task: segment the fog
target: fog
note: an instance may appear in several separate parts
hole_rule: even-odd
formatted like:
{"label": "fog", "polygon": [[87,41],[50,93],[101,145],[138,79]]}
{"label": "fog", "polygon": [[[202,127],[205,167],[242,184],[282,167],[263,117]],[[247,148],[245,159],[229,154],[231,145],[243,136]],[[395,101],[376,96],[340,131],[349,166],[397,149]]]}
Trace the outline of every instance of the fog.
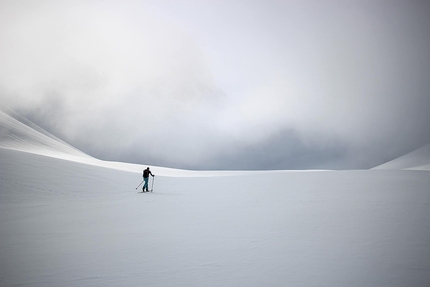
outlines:
{"label": "fog", "polygon": [[2,104],[12,108],[52,133],[93,156],[103,159],[194,169],[367,168],[380,164],[430,142],[430,13],[430,4],[424,1],[75,1],[1,1],[0,7],[0,99]]}

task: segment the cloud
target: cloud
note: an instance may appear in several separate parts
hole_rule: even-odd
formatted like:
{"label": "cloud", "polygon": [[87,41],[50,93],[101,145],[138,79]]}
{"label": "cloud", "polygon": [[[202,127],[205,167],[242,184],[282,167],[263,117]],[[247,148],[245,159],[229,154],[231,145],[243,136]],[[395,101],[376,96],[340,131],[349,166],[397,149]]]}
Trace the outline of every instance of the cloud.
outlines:
{"label": "cloud", "polygon": [[[427,31],[430,27],[428,17],[429,6],[417,1],[408,6],[397,2],[384,6],[356,3],[345,4],[335,8],[329,4],[318,5],[319,11],[297,7],[301,18],[288,19],[283,23],[288,32],[273,34],[281,37],[277,45],[286,49],[277,55],[277,60],[283,63],[282,67],[268,71],[267,77],[247,89],[252,91],[242,105],[247,119],[263,126],[265,130],[275,130],[289,128],[296,130],[306,142],[312,145],[323,144],[325,138],[337,139],[350,147],[350,153],[357,153],[356,161],[365,162],[378,153],[387,155],[387,149],[407,150],[418,146],[430,140],[430,135],[428,126],[430,105],[429,87],[430,53],[425,47],[430,43]],[[288,30],[288,24],[295,24],[294,29]],[[268,29],[275,27],[268,25]]]}
{"label": "cloud", "polygon": [[4,65],[1,70],[3,94],[6,104],[19,109],[32,118],[73,143],[102,155],[115,155],[130,146],[147,150],[157,150],[150,143],[168,133],[170,142],[177,129],[185,130],[183,126],[188,120],[186,115],[198,114],[203,102],[223,95],[215,86],[211,73],[206,65],[201,50],[189,34],[168,22],[158,20],[141,11],[135,13],[131,7],[125,8],[117,3],[111,2],[102,5],[98,2],[71,4],[50,2],[24,11],[16,11],[22,7],[14,6],[10,8],[16,14],[24,15],[23,19],[11,20],[2,30],[3,44],[14,49],[2,49],[1,60]]}
{"label": "cloud", "polygon": [[0,89],[2,102],[20,111],[45,128],[86,152],[101,158],[191,168],[269,168],[278,166],[302,168],[315,167],[351,168],[370,167],[430,141],[430,92],[429,5],[418,1],[405,4],[401,2],[379,3],[357,1],[343,2],[252,1],[249,5],[219,1],[180,3],[173,1],[72,1],[4,1],[0,9]]}

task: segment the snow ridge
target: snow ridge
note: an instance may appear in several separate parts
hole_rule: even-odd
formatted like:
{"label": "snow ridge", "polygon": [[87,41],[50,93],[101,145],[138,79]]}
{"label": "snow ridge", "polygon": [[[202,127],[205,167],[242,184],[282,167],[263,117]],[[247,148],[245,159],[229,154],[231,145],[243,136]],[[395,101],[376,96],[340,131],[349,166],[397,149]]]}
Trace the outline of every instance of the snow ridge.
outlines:
{"label": "snow ridge", "polygon": [[60,158],[71,157],[91,158],[90,156],[66,143],[15,112],[11,110],[4,109],[0,111],[0,147],[54,157]]}
{"label": "snow ridge", "polygon": [[[3,107],[0,111],[0,148],[8,149],[66,160],[101,167],[136,173],[140,173],[149,165],[143,164],[135,164],[119,162],[105,161],[95,158],[81,151],[58,138],[14,111]],[[236,175],[247,174],[251,172],[243,171],[194,171],[152,166],[152,170],[159,175],[178,177],[204,177]]]}
{"label": "snow ridge", "polygon": [[430,143],[429,143],[405,155],[390,161],[374,168],[374,169],[395,170],[401,170],[405,169],[410,170],[426,170],[430,171]]}

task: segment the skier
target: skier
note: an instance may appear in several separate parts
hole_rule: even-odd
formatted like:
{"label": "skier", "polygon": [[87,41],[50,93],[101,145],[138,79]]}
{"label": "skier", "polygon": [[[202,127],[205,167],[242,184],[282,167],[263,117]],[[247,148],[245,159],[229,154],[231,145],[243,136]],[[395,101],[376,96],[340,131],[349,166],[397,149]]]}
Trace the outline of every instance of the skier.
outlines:
{"label": "skier", "polygon": [[149,167],[148,167],[144,170],[143,171],[143,176],[144,184],[142,189],[142,193],[143,191],[144,193],[146,188],[146,192],[149,192],[148,187],[148,185],[149,175],[153,176],[152,177],[156,176],[151,173],[153,172],[151,172]]}

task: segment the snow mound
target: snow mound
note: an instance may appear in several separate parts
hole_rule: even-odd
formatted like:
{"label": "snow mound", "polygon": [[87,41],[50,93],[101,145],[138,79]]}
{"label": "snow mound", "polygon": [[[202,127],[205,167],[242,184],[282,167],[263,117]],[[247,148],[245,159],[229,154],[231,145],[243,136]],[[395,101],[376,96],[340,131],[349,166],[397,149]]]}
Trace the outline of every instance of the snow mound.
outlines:
{"label": "snow mound", "polygon": [[[143,169],[147,167],[147,164],[135,164],[119,162],[105,161],[94,158],[58,138],[17,113],[9,109],[4,108],[0,110],[0,148],[18,151],[56,158],[101,167],[137,173],[141,173]],[[248,172],[238,171],[193,171],[151,166],[152,172],[160,175],[178,177],[208,177],[217,176],[240,175]]]}
{"label": "snow mound", "polygon": [[91,158],[90,156],[66,143],[15,112],[10,110],[0,110],[0,147],[10,149],[43,155],[60,158],[68,158],[72,157]]}
{"label": "snow mound", "polygon": [[423,146],[405,155],[393,160],[376,167],[374,169],[396,170],[401,170],[405,169],[410,170],[426,170],[430,171],[430,143]]}

